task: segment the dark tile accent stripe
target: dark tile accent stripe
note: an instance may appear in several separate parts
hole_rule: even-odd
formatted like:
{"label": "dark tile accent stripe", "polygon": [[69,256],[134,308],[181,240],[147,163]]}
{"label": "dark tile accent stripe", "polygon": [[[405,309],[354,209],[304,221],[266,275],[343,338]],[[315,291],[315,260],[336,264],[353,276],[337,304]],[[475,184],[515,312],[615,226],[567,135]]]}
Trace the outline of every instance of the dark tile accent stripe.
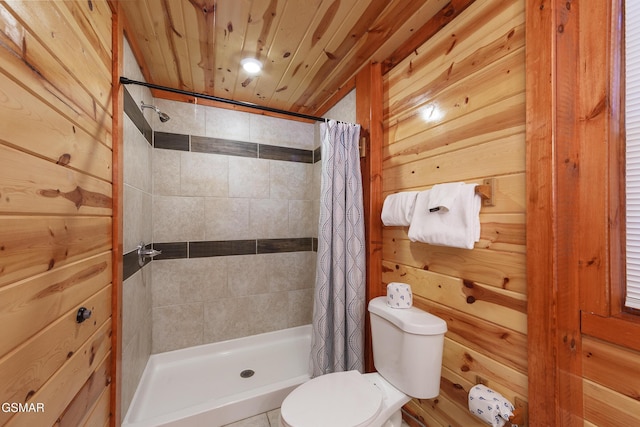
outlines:
{"label": "dark tile accent stripe", "polygon": [[314,163],[315,163],[321,160],[321,147],[317,147],[313,152],[313,158]]}
{"label": "dark tile accent stripe", "polygon": [[318,250],[318,238],[314,238],[316,237],[312,238],[313,242],[312,243],[312,251],[317,252]]}
{"label": "dark tile accent stripe", "polygon": [[137,250],[135,250],[123,255],[123,281],[126,280],[138,271],[141,268],[138,264],[138,259]]}
{"label": "dark tile accent stripe", "polygon": [[124,111],[136,126],[143,135],[150,145],[152,143],[152,131],[151,127],[145,118],[140,108],[136,103],[125,87],[124,94]]}
{"label": "dark tile accent stripe", "polygon": [[313,150],[308,150],[277,146],[260,144],[250,142],[230,140],[198,136],[191,136],[191,143],[189,146],[189,135],[158,132],[154,132],[154,147],[157,148],[225,155],[255,158],[306,163],[313,163],[319,159],[320,155],[320,149]]}
{"label": "dark tile accent stripe", "polygon": [[235,255],[256,254],[256,240],[236,240],[234,241],[211,241],[189,242],[189,257],[192,258],[221,256]]}
{"label": "dark tile accent stripe", "polygon": [[188,258],[187,246],[187,242],[170,242],[168,243],[154,243],[153,248],[162,252],[161,254],[154,257],[154,260],[177,259]]}
{"label": "dark tile accent stripe", "polygon": [[191,136],[191,151],[197,152],[248,157],[256,158],[258,155],[258,144],[254,143],[221,139],[196,136]]}
{"label": "dark tile accent stripe", "polygon": [[189,135],[178,134],[159,132],[154,132],[154,148],[177,150],[182,151],[189,151]]}
{"label": "dark tile accent stripe", "polygon": [[312,238],[288,238],[284,239],[259,239],[257,242],[257,254],[272,253],[292,252],[305,251],[311,251],[312,247]]}
{"label": "dark tile accent stripe", "polygon": [[154,243],[153,248],[163,253],[153,258],[157,260],[210,257],[275,253],[280,253],[306,251],[317,251],[317,238],[306,237],[306,238],[263,239],[253,240],[209,241]]}
{"label": "dark tile accent stripe", "polygon": [[298,149],[285,147],[265,145],[260,144],[259,149],[259,158],[263,159],[278,160],[308,163],[313,163],[313,152],[309,150]]}

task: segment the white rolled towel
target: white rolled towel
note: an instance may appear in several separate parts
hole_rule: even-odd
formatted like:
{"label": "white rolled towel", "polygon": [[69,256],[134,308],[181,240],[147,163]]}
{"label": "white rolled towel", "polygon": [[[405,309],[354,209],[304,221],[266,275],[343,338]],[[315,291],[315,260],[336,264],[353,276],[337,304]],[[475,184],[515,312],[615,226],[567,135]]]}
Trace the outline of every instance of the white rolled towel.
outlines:
{"label": "white rolled towel", "polygon": [[418,192],[416,191],[407,191],[388,195],[385,199],[383,205],[381,216],[382,221],[385,226],[409,226],[413,215],[416,199]]}
{"label": "white rolled towel", "polygon": [[396,282],[392,282],[387,285],[387,305],[393,308],[404,309],[412,307],[412,291],[410,285],[405,283]]}
{"label": "white rolled towel", "polygon": [[509,419],[513,414],[514,406],[505,398],[499,393],[479,383],[470,389],[468,396],[468,404],[470,412],[493,427],[502,427]]}

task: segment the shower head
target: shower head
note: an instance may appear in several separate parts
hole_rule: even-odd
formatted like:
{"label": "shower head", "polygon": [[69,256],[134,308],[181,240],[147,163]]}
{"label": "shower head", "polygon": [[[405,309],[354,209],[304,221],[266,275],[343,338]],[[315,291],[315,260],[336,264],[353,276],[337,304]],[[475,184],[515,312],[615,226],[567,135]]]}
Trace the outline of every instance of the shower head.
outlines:
{"label": "shower head", "polygon": [[146,108],[150,108],[154,110],[158,115],[160,121],[164,123],[170,120],[170,116],[167,114],[163,112],[157,107],[153,105],[147,104],[143,102],[141,102],[141,110],[143,110]]}
{"label": "shower head", "polygon": [[169,119],[170,121],[170,116],[163,112],[158,112],[159,118],[160,121],[163,122],[163,123],[168,121]]}

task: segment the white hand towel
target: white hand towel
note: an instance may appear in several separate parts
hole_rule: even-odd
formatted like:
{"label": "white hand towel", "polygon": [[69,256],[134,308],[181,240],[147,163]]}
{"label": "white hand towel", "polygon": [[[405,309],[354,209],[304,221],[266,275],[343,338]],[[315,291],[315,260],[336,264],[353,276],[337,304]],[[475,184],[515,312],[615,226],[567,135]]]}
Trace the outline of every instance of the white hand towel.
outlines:
{"label": "white hand towel", "polygon": [[480,225],[479,214],[481,202],[481,197],[475,194],[475,184],[463,184],[456,198],[450,202],[449,209],[441,209],[430,212],[429,208],[430,204],[431,190],[427,190],[419,193],[416,199],[414,213],[408,233],[409,239],[434,245],[473,249],[474,243],[480,239]]}
{"label": "white hand towel", "polygon": [[382,221],[385,226],[409,226],[414,212],[415,203],[418,192],[416,191],[411,191],[409,192],[402,192],[388,195],[385,199],[383,205],[381,216]]}
{"label": "white hand towel", "polygon": [[429,212],[434,212],[442,209],[449,211],[453,206],[462,189],[465,184],[461,182],[454,182],[456,183],[437,184],[430,190],[428,208]]}

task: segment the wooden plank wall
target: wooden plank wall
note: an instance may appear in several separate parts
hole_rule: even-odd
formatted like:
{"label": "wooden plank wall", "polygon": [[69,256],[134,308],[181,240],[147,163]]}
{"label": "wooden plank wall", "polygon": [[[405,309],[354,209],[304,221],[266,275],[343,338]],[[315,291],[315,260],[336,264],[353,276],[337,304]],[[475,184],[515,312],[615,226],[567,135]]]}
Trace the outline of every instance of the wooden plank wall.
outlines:
{"label": "wooden plank wall", "polygon": [[432,400],[413,400],[406,408],[429,426],[464,426],[485,425],[467,412],[466,392],[480,380],[520,406],[527,402],[527,326],[525,228],[525,2],[521,0],[488,0],[475,2],[452,22],[385,75],[383,195],[401,191],[428,189],[435,184],[458,181],[480,183],[487,178],[495,178],[495,206],[481,209],[481,239],[472,251],[410,242],[404,227],[385,227],[383,231],[383,283],[397,281],[411,283],[415,296],[415,305],[446,319],[449,331],[446,335],[440,397]]}
{"label": "wooden plank wall", "polygon": [[624,150],[624,83],[624,34],[624,0],[602,0],[572,7],[573,19],[573,31],[579,44],[577,51],[578,84],[565,88],[559,83],[559,90],[575,101],[577,119],[573,123],[559,122],[558,126],[573,127],[577,136],[569,148],[576,154],[577,166],[582,173],[563,172],[558,162],[559,184],[578,191],[578,207],[574,206],[570,219],[574,235],[578,236],[578,272],[574,292],[580,296],[582,338],[576,344],[581,372],[583,408],[562,408],[564,412],[579,410],[586,426],[609,426],[640,425],[640,317],[635,313],[625,313],[622,307],[626,291],[624,225],[620,212],[624,212],[624,156],[619,153]]}
{"label": "wooden plank wall", "polygon": [[[111,93],[112,39],[111,9],[106,1],[72,2],[16,1],[0,2],[0,326],[0,403],[33,403],[37,412],[0,411],[0,425],[15,426],[85,425],[103,426],[109,423],[110,411],[112,260],[112,109]],[[76,313],[82,305],[94,312],[87,322],[76,324]]]}

